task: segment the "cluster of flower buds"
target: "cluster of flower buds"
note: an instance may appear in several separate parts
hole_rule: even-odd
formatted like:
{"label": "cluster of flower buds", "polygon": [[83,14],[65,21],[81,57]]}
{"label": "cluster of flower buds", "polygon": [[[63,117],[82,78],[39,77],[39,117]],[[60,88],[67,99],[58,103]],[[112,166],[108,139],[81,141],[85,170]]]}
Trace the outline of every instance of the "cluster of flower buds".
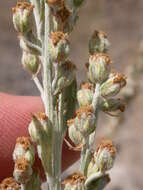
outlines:
{"label": "cluster of flower buds", "polygon": [[110,112],[120,110],[122,113],[125,109],[125,105],[123,101],[124,100],[117,99],[113,99],[112,97],[117,95],[120,91],[126,84],[126,77],[122,74],[114,72],[111,71],[111,61],[109,56],[107,53],[107,51],[109,47],[109,43],[107,37],[107,36],[104,32],[100,31],[95,31],[91,38],[89,42],[89,50],[90,56],[89,61],[88,72],[88,76],[89,80],[93,85],[100,84],[100,95],[105,100],[101,101],[100,109],[105,112]]}
{"label": "cluster of flower buds", "polygon": [[40,62],[38,58],[39,55],[41,55],[41,43],[39,39],[34,36],[32,32],[33,12],[34,7],[31,3],[25,2],[18,2],[16,6],[12,9],[13,11],[13,21],[14,27],[18,33],[18,37],[20,42],[20,47],[22,48],[23,52],[22,62],[24,66],[25,69],[29,71],[30,74],[35,75],[37,74],[40,69]]}
{"label": "cluster of flower buds", "polygon": [[104,174],[98,173],[94,177],[90,177],[88,178],[82,174],[80,173],[73,173],[73,174],[67,177],[62,183],[64,187],[64,190],[103,190],[106,185],[110,182],[110,178],[108,174]]}
{"label": "cluster of flower buds", "polygon": [[15,148],[13,154],[13,159],[15,163],[15,165],[13,175],[16,181],[20,184],[26,184],[30,179],[33,172],[32,167],[34,163],[35,157],[35,151],[34,146],[31,141],[29,137],[18,137],[16,141],[16,142]]}
{"label": "cluster of flower buds", "polygon": [[84,184],[86,179],[86,177],[79,173],[73,173],[73,174],[67,177],[62,183],[64,186],[64,190],[85,190]]}
{"label": "cluster of flower buds", "polygon": [[0,185],[0,189],[3,190],[19,190],[20,189],[20,185],[16,182],[14,178],[10,177],[11,178],[7,178],[2,181]]}
{"label": "cluster of flower buds", "polygon": [[49,49],[51,56],[51,60],[54,62],[61,62],[63,61],[68,57],[69,53],[69,43],[67,35],[60,31],[56,31],[58,32],[52,32],[50,38],[50,49]]}
{"label": "cluster of flower buds", "polygon": [[52,10],[53,20],[54,27],[54,31],[58,31],[59,30],[64,32],[69,33],[72,31],[75,24],[78,18],[78,8],[83,4],[84,0],[51,0],[47,0],[48,5],[50,6]]}
{"label": "cluster of flower buds", "polygon": [[95,189],[102,190],[110,181],[109,175],[106,172],[113,167],[113,165],[115,158],[116,154],[116,150],[111,140],[102,140],[98,146],[97,147],[96,151],[91,153],[90,161],[87,168],[87,178],[85,182],[85,189],[88,190],[88,189],[90,190]]}
{"label": "cluster of flower buds", "polygon": [[68,133],[69,131],[69,136],[73,143],[77,145],[82,143],[83,138],[84,138],[88,137],[91,133],[95,131],[96,127],[95,122],[96,124],[96,119],[94,114],[93,111],[92,106],[81,106],[76,112],[76,117],[70,120],[69,119],[67,123],[69,127]]}

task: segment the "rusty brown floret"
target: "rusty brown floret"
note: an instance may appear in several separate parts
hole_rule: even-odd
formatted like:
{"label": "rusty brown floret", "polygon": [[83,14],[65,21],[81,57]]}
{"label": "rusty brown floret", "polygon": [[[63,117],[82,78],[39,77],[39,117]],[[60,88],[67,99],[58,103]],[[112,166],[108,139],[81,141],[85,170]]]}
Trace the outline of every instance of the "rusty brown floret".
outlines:
{"label": "rusty brown floret", "polygon": [[65,23],[68,19],[70,17],[71,13],[64,5],[60,10],[56,12],[56,17],[61,20],[62,23]]}
{"label": "rusty brown floret", "polygon": [[104,61],[108,64],[111,64],[112,63],[110,58],[108,54],[104,53],[95,53],[95,54],[90,56],[91,61],[92,59],[96,60],[100,58],[102,58],[106,60]]}
{"label": "rusty brown floret", "polygon": [[68,39],[68,35],[60,31],[56,31],[58,32],[51,32],[51,36],[50,37],[55,47],[59,42],[61,40],[67,40]]}
{"label": "rusty brown floret", "polygon": [[120,105],[119,108],[120,111],[123,112],[125,111],[126,107],[125,103],[124,103]]}
{"label": "rusty brown floret", "polygon": [[3,190],[11,189],[15,190],[19,190],[20,186],[19,185],[14,179],[15,178],[10,177],[5,179],[1,182],[0,187],[0,189]]}
{"label": "rusty brown floret", "polygon": [[127,82],[126,81],[126,76],[124,74],[116,73],[113,80],[113,83],[119,83],[121,87],[124,87],[125,86]]}
{"label": "rusty brown floret", "polygon": [[80,173],[76,172],[66,178],[62,183],[64,185],[66,185],[68,183],[72,185],[79,183],[84,183],[86,179],[86,177]]}
{"label": "rusty brown floret", "polygon": [[75,70],[76,69],[76,65],[71,62],[73,61],[67,60],[66,60],[63,66],[64,66],[65,70],[73,70],[71,69]]}
{"label": "rusty brown floret", "polygon": [[88,106],[83,106],[79,108],[76,112],[76,115],[79,119],[84,112],[88,117],[89,114],[90,116],[92,112],[93,114],[93,107],[90,105],[86,105]]}
{"label": "rusty brown floret", "polygon": [[16,140],[16,144],[18,144],[22,145],[22,147],[26,150],[28,150],[31,145],[31,142],[30,137],[18,137]]}
{"label": "rusty brown floret", "polygon": [[29,12],[33,11],[34,6],[32,5],[30,4],[32,3],[24,2],[19,2],[15,5],[17,6],[12,8],[13,13],[14,13],[18,10],[23,10],[27,9]]}
{"label": "rusty brown floret", "polygon": [[29,165],[29,161],[28,160],[24,158],[19,158],[21,159],[17,159],[15,163],[15,167],[17,170],[26,171],[28,169]]}
{"label": "rusty brown floret", "polygon": [[96,149],[96,153],[97,152],[100,150],[102,150],[106,148],[107,150],[108,148],[108,151],[112,154],[110,155],[114,156],[116,152],[116,149],[111,140],[102,140],[98,145]]}
{"label": "rusty brown floret", "polygon": [[107,34],[105,32],[101,31],[99,31],[95,30],[93,34],[93,38],[99,37],[100,36],[106,38],[107,38]]}
{"label": "rusty brown floret", "polygon": [[81,87],[81,89],[86,89],[93,90],[94,89],[92,84],[87,82],[82,82]]}

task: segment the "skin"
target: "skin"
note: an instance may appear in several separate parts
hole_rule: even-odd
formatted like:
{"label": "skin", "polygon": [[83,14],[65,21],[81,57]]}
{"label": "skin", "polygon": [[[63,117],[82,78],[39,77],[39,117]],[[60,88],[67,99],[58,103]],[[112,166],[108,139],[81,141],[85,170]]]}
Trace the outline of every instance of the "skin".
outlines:
{"label": "skin", "polygon": [[[13,96],[2,93],[0,93],[0,181],[6,177],[8,177],[12,176],[13,169],[14,165],[12,158],[12,154],[15,144],[16,138],[20,136],[28,136],[28,124],[30,123],[31,119],[31,113],[35,113],[44,110],[43,107],[40,97]],[[79,155],[79,153],[69,150],[68,146],[65,144],[63,144],[62,165],[63,171],[67,168],[78,159]],[[40,166],[41,165],[37,157],[36,159],[36,165]]]}

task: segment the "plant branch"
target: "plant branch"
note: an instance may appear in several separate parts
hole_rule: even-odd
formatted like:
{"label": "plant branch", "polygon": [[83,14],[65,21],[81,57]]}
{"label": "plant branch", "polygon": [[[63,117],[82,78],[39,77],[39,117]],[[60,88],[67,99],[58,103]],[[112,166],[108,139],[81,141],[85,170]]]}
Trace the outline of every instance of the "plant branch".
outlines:
{"label": "plant branch", "polygon": [[42,51],[41,47],[31,42],[23,36],[22,37],[24,41],[27,45],[29,47],[36,50],[37,50],[41,55]]}
{"label": "plant branch", "polygon": [[36,0],[30,0],[30,1],[34,6],[33,12],[34,14],[36,26],[38,39],[39,37],[40,39],[40,31],[41,29],[40,24],[41,26],[40,22],[41,24],[40,17],[40,1]]}
{"label": "plant branch", "polygon": [[55,90],[58,78],[58,64],[55,64],[55,74],[52,84],[52,90],[54,94],[54,90]]}
{"label": "plant branch", "polygon": [[41,94],[42,97],[43,95],[43,88],[37,76],[35,76],[34,75],[33,80],[35,83],[37,87]]}
{"label": "plant branch", "polygon": [[52,88],[52,64],[50,59],[49,46],[49,37],[51,29],[51,20],[50,9],[47,3],[45,1],[45,29],[43,43],[43,76],[44,95],[44,102],[46,115],[50,118],[51,121],[53,121],[53,105]]}
{"label": "plant branch", "polygon": [[[87,173],[87,167],[90,160],[91,153],[91,149],[94,143],[95,136],[95,132],[93,132],[89,137],[88,139],[84,139],[84,143],[81,153],[80,168],[81,171],[86,177]],[[97,126],[98,110],[98,105],[100,94],[100,84],[96,84],[95,92],[93,98],[92,104],[96,119],[96,124]]]}

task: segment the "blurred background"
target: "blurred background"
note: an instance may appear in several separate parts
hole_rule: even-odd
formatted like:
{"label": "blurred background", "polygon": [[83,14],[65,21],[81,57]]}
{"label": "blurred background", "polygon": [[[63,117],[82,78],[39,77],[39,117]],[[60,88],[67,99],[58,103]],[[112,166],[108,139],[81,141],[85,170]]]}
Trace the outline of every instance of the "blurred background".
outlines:
{"label": "blurred background", "polygon": [[[108,35],[111,45],[110,54],[113,61],[113,67],[118,70],[124,72],[127,67],[136,63],[139,55],[138,51],[139,45],[143,37],[143,0],[89,0],[80,11],[80,18],[71,36],[71,58],[77,66],[78,70],[77,73],[78,83],[85,80],[85,74],[86,70],[84,65],[88,60],[88,40],[90,36],[95,29],[105,31]],[[117,126],[117,130],[113,137],[114,140],[118,146],[119,151],[114,169],[111,172],[111,182],[105,190],[142,190],[143,188],[143,145],[143,119],[142,115],[143,99],[142,92],[143,94],[143,77],[141,76],[137,82],[140,87],[138,92],[129,105],[125,114],[125,120]],[[12,14],[11,7],[15,5],[16,1],[14,0],[5,0],[0,2],[0,91],[12,94],[25,95],[38,95],[38,92],[30,77],[26,71],[24,71],[21,65],[21,51],[19,47],[16,31],[15,33],[12,22]],[[102,125],[106,126],[106,121],[102,121],[102,117],[101,115],[99,125],[102,129]]]}

